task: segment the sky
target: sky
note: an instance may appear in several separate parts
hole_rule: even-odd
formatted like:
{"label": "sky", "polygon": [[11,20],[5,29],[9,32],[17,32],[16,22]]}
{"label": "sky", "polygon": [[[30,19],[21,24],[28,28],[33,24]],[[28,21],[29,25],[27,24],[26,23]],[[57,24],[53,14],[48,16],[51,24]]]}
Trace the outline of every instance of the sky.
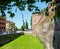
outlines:
{"label": "sky", "polygon": [[[13,7],[12,10],[12,12],[16,13],[15,14],[15,16],[13,18],[9,17],[9,13],[8,15],[6,11],[7,16],[6,14],[7,21],[8,20],[14,22],[16,27],[19,28],[21,28],[22,24],[23,24],[22,19],[22,15],[23,13],[24,21],[28,20],[27,21],[30,29],[31,27],[30,22],[33,10],[32,12],[31,12],[27,10],[27,7],[25,11],[20,11],[17,7]],[[38,8],[41,9],[42,9],[47,7],[48,5],[48,3],[42,2],[44,3],[38,2],[36,2],[35,5],[40,7]],[[17,12],[15,12],[16,8],[17,10]]]}

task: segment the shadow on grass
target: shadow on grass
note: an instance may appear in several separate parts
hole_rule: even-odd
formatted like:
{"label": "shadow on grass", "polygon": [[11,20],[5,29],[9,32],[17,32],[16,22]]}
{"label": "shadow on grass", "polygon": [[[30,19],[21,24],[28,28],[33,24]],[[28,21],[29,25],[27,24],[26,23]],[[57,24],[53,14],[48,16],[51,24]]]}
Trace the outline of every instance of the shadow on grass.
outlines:
{"label": "shadow on grass", "polygon": [[12,34],[0,35],[0,47],[1,47],[6,44],[7,44],[12,41],[16,39],[22,35],[24,35],[24,33],[16,33]]}

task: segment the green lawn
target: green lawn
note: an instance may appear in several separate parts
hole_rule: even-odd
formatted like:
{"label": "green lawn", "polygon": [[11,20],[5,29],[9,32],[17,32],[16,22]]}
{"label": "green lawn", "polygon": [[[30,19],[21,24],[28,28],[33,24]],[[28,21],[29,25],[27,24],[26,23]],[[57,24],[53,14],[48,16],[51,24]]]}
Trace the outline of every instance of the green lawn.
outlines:
{"label": "green lawn", "polygon": [[40,42],[39,41],[37,38],[31,35],[23,35],[13,41],[1,47],[0,48],[1,49],[45,49],[45,46]]}

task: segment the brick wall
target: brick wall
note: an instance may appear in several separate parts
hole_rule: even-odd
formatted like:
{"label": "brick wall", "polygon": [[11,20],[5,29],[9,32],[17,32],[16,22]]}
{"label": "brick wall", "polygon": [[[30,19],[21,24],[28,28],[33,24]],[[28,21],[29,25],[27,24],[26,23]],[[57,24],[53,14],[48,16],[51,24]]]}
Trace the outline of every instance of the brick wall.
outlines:
{"label": "brick wall", "polygon": [[[33,35],[37,36],[42,39],[42,40],[45,44],[46,45],[46,49],[55,49],[53,48],[53,34],[54,34],[54,26],[55,26],[55,22],[54,22],[54,19],[52,19],[55,14],[55,11],[52,11],[52,10],[54,7],[49,5],[48,7],[50,8],[48,8],[49,16],[45,16],[44,12],[43,14],[39,14],[39,12],[37,12],[32,15],[32,33]],[[52,19],[52,20],[51,19]]]}

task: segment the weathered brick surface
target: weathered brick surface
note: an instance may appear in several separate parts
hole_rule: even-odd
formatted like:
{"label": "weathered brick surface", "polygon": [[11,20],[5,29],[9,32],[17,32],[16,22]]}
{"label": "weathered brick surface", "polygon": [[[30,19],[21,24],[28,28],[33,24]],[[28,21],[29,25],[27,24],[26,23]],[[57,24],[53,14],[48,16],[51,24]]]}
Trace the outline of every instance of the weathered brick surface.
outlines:
{"label": "weathered brick surface", "polygon": [[37,36],[42,39],[42,40],[45,44],[46,45],[46,49],[54,49],[53,46],[53,40],[54,28],[55,24],[54,26],[54,18],[51,22],[51,20],[53,17],[55,13],[56,12],[50,10],[54,7],[52,5],[51,8],[49,4],[48,8],[49,14],[48,18],[47,15],[46,17],[44,13],[42,14],[40,14],[37,12],[32,15],[32,31],[35,36]]}
{"label": "weathered brick surface", "polygon": [[[48,6],[49,17],[48,15],[47,18],[43,12],[43,14],[39,14],[38,12],[33,14],[32,17],[32,31],[35,36],[37,36],[42,39],[42,40],[45,44],[46,45],[46,49],[60,49],[60,19],[59,21],[57,17],[56,20],[54,18],[51,22],[51,20],[55,14],[55,10],[53,11],[51,10],[56,8],[55,7],[59,4],[57,4],[53,6],[52,7],[50,3]],[[52,3],[57,0],[52,0],[51,4]],[[53,46],[54,46],[54,47],[53,48]]]}
{"label": "weathered brick surface", "polygon": [[34,28],[33,33],[36,37],[37,36],[42,39],[42,40],[45,44],[46,45],[46,49],[53,49],[53,37],[54,29],[53,31],[54,27],[55,26],[50,27],[52,26],[46,26],[42,28],[40,26],[36,26],[38,27]]}

